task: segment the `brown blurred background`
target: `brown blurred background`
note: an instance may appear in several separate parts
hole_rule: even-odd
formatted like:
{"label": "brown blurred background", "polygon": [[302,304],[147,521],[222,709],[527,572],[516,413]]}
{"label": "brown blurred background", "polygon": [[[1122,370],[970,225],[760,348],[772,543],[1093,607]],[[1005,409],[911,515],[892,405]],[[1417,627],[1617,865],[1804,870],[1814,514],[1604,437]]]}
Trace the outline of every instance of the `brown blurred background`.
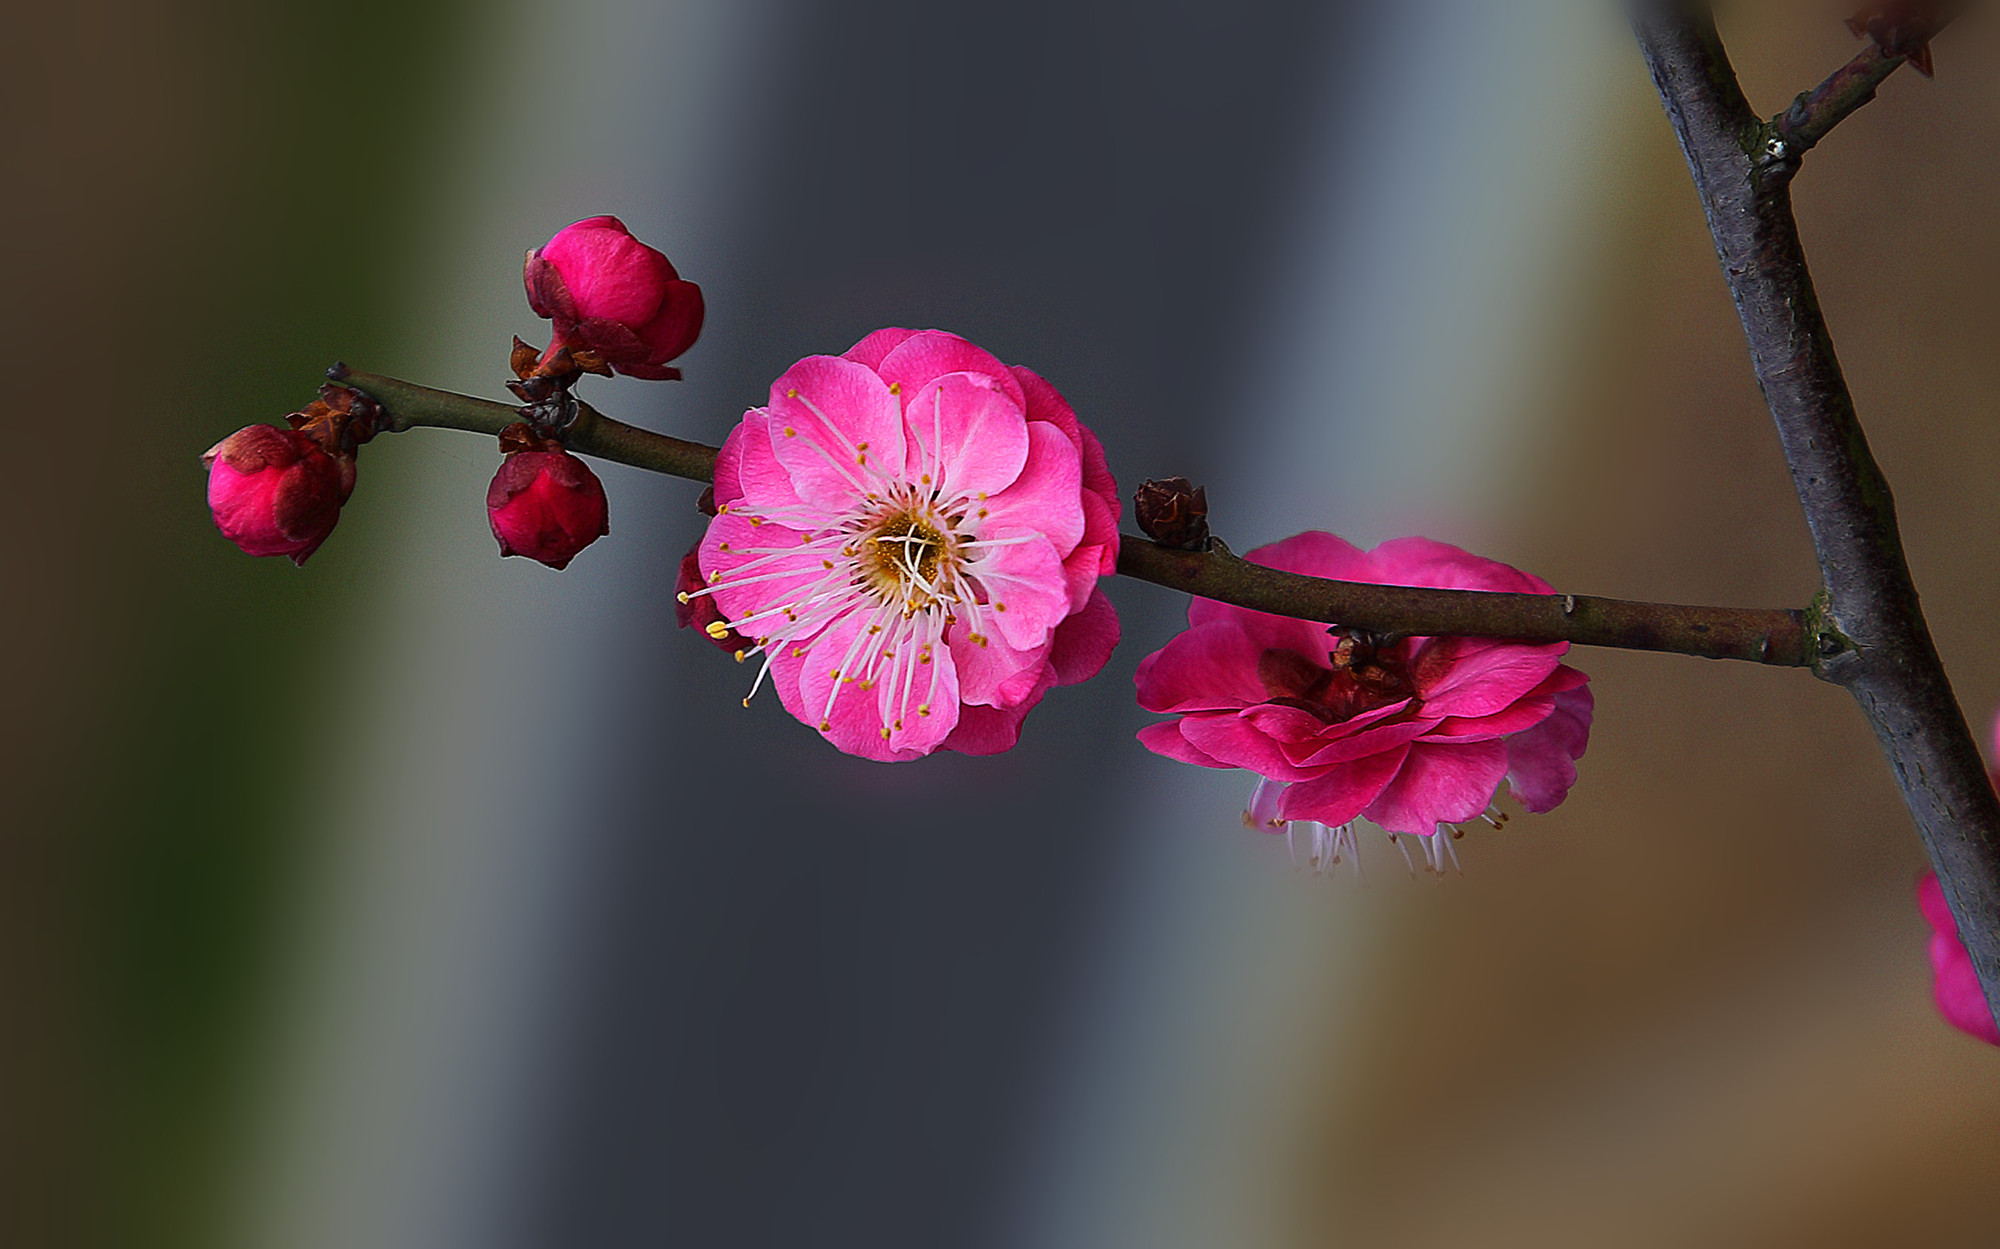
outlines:
{"label": "brown blurred background", "polygon": [[[769,1156],[716,1148],[702,1124],[791,1132],[727,1072],[742,1044],[726,1031],[697,1057],[723,1082],[713,1107],[660,1096],[656,1132],[696,1135],[686,1154],[598,1127],[591,1037],[664,1023],[622,1002],[710,1002],[675,976],[738,981],[808,957],[838,908],[771,938],[770,964],[621,922],[651,879],[580,923],[575,956],[618,981],[538,1008],[580,1022],[531,1079],[554,1110],[505,1243],[574,1243],[575,1209],[596,1206],[588,1243],[648,1243],[741,1220],[738,1243],[1169,1243],[1138,1232],[1212,1201],[1212,1244],[1354,1245],[1990,1244],[2000,1226],[2000,1058],[1933,1015],[1913,886],[1922,858],[1872,739],[1841,693],[1800,674],[1609,651],[1579,655],[1599,696],[1583,781],[1559,811],[1466,839],[1466,874],[1438,885],[1386,869],[1367,893],[1288,876],[1227,821],[1240,779],[1149,771],[1126,678],[1180,605],[1127,587],[1127,640],[1097,702],[1052,703],[1010,784],[1056,850],[991,843],[962,862],[858,841],[858,872],[990,917],[957,965],[992,972],[941,1045],[1002,1049],[932,1083],[832,1059],[800,1114],[821,1120],[766,1174]],[[419,361],[451,332],[442,295],[412,288],[459,242],[465,206],[555,169],[587,183],[612,153],[516,149],[495,122],[499,100],[557,110],[615,36],[556,14],[427,2],[287,9],[78,5],[25,22],[6,75],[16,475],[6,494],[10,656],[0,874],[0,1217],[9,1243],[210,1246],[242,1234],[265,1140],[316,1133],[268,1104],[292,1075],[281,1024],[316,968],[300,954],[340,850],[323,808],[350,753],[327,726],[370,722],[345,674],[374,662],[390,607],[437,569],[412,564],[396,538],[430,476],[413,451],[378,455],[377,489],[304,573],[252,564],[213,535],[194,456],[246,420],[276,417],[336,358]],[[765,6],[809,31],[757,46],[789,68],[719,86],[747,115],[754,84],[805,76],[813,91],[772,104],[773,167],[831,177],[786,118],[839,103],[838,31],[903,63],[995,46],[996,69],[968,76],[950,116],[981,135],[1030,133],[1066,181],[1048,198],[1004,202],[1042,231],[982,245],[925,218],[924,247],[872,254],[864,222],[824,234],[771,214],[746,227],[751,279],[711,293],[712,371],[730,379],[707,437],[793,354],[836,349],[876,321],[935,320],[1035,364],[1106,432],[1121,479],[1292,453],[1275,435],[1217,433],[1258,334],[1252,305],[1283,286],[1325,84],[1353,70],[1351,5],[1271,4],[1226,22],[1204,5],[997,8],[921,21],[920,6]],[[1436,533],[1535,570],[1566,589],[1673,601],[1801,604],[1815,588],[1809,548],[1695,200],[1635,51],[1593,33],[1565,53],[1595,61],[1541,146],[1562,155],[1545,209],[1567,225],[1545,273],[1547,291],[1521,297],[1526,350],[1470,382],[1507,449]],[[1977,12],[1937,45],[1938,80],[1903,74],[1829,139],[1797,181],[1800,222],[1849,381],[1896,492],[1932,629],[1982,735],[2000,703],[2000,24]],[[1790,0],[1727,7],[1726,36],[1752,102],[1769,114],[1853,51],[1836,5]],[[1211,891],[1147,894],[1165,784],[1205,796],[1182,819],[1209,864],[1228,873]],[[1163,984],[1210,1024],[1212,1049],[1170,1055],[1101,980]],[[826,996],[890,1029],[904,1000],[942,991],[862,955]],[[765,862],[635,862],[687,870],[722,906],[782,909]],[[889,1173],[847,1175],[850,1205],[750,1215],[759,1194],[838,1170],[844,1147]],[[906,1148],[983,1177],[926,1205],[895,1180]],[[1105,1141],[1203,1135],[1206,1149],[1120,1178]],[[1133,1102],[1107,1101],[1095,1129],[1069,1127],[1091,1073],[1141,1068]],[[1284,938],[1285,950],[1161,947],[1145,924]],[[502,233],[517,249],[587,211],[554,194]],[[1185,317],[1134,318],[1114,296],[1170,309],[1192,252],[1211,276]],[[1034,789],[1059,756],[1102,757],[1102,791]],[[903,1147],[873,1143],[884,1104],[929,1100]],[[982,794],[999,773],[944,765],[919,795]],[[638,578],[615,600],[650,629],[664,601]],[[632,825],[644,835],[705,847],[701,823]],[[1068,825],[1127,829],[1065,860]],[[797,784],[851,797],[834,765],[806,764]],[[707,673],[704,649],[656,643],[672,668]],[[995,1079],[1022,1110],[952,1099]],[[952,924],[927,911],[898,940],[920,944]],[[826,1053],[830,1035],[784,1020],[801,1051]],[[1079,1179],[1038,1179],[1037,1157],[1074,1161]],[[921,111],[925,92],[851,107]],[[625,733],[635,759],[657,748],[642,721]],[[1239,548],[1283,534],[1217,526]],[[600,1061],[640,1082],[645,1055]],[[462,1243],[410,1229],[384,1243]]]}

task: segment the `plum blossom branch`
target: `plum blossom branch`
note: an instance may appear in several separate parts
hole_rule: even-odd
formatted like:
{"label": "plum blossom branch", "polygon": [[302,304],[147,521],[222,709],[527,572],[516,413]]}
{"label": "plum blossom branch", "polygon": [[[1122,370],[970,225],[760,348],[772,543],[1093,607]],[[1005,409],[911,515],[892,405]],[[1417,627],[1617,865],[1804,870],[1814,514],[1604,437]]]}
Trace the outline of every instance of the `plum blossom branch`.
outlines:
{"label": "plum blossom branch", "polygon": [[[1483,636],[1542,643],[1558,641],[1790,666],[1814,665],[1839,642],[1814,628],[1815,614],[1793,610],[1721,608],[1648,603],[1580,595],[1541,595],[1406,587],[1331,580],[1268,569],[1236,557],[1219,543],[1204,551],[1175,550],[1134,535],[1123,536],[1117,571],[1126,576],[1242,607],[1378,633],[1405,636]],[[398,433],[421,425],[496,435],[522,417],[519,407],[447,392],[336,365],[328,376],[382,404],[384,430]],[[585,406],[563,440],[574,451],[694,481],[712,482],[717,449],[627,425]]]}
{"label": "plum blossom branch", "polygon": [[1929,633],[1901,544],[1891,489],[1869,450],[1813,288],[1790,199],[1788,177],[1768,177],[1768,133],[1744,97],[1707,7],[1673,0],[1634,0],[1632,22],[1643,54],[1686,156],[1816,548],[1825,590],[1825,620],[1850,645],[1818,662],[1816,671],[1852,692],[1877,735],[1945,889],[1989,1003],[2000,1008],[2000,805]]}

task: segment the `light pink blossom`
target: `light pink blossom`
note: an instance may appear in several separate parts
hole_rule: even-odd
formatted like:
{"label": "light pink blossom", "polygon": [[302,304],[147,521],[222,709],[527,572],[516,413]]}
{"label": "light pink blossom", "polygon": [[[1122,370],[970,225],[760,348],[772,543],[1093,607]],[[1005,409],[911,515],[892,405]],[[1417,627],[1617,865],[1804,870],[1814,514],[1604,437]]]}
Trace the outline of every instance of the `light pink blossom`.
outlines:
{"label": "light pink blossom", "polygon": [[1961,1031],[1995,1045],[2000,1045],[2000,1028],[1996,1023],[1935,873],[1926,873],[1919,882],[1917,893],[1919,905],[1932,930],[1928,951],[1934,974],[1934,1001],[1946,1021]]}
{"label": "light pink blossom", "polygon": [[767,406],[749,410],[723,446],[716,468],[715,515],[697,552],[703,586],[682,598],[712,597],[721,615],[705,628],[718,639],[734,629],[763,660],[751,693],[768,677],[785,708],[845,752],[883,761],[914,759],[941,747],[976,754],[1001,752],[1016,743],[1022,718],[1053,685],[1081,682],[1101,669],[1118,637],[1117,616],[1096,583],[1115,569],[1119,499],[1100,446],[1053,387],[1028,369],[1007,366],[964,339],[944,332],[885,329],[869,335],[844,355],[802,359],[773,384]]}
{"label": "light pink blossom", "polygon": [[[1177,717],[1141,730],[1140,742],[1161,755],[1202,766],[1246,768],[1260,775],[1244,817],[1255,828],[1289,831],[1292,821],[1308,823],[1316,860],[1335,862],[1354,851],[1353,822],[1364,817],[1392,834],[1416,834],[1432,868],[1441,869],[1460,821],[1503,819],[1492,806],[1503,781],[1528,811],[1546,811],[1561,802],[1576,779],[1575,760],[1585,752],[1594,705],[1586,675],[1559,662],[1568,644],[1535,645],[1479,638],[1425,637],[1383,639],[1198,598],[1189,607],[1189,629],[1140,663],[1136,676],[1141,706]],[[1396,539],[1365,552],[1329,533],[1307,532],[1250,553],[1252,563],[1331,579],[1441,588],[1550,593],[1550,585],[1517,569],[1423,537]]]}

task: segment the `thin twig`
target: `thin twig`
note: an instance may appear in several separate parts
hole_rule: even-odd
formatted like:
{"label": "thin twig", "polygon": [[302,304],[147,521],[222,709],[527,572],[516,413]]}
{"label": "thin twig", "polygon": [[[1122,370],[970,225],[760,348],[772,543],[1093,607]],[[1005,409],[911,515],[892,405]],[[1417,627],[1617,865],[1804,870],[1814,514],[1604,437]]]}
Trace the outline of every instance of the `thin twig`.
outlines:
{"label": "thin twig", "polygon": [[1707,8],[1673,0],[1635,0],[1633,25],[1661,98],[1683,146],[1817,552],[1826,595],[1825,619],[1851,646],[1815,665],[1819,674],[1850,689],[1876,733],[1939,874],[1990,1004],[2000,1009],[2000,806],[1924,620],[1901,544],[1890,487],[1868,448],[1813,288],[1789,198],[1789,178],[1769,178],[1760,167],[1762,125],[1743,96]]}
{"label": "thin twig", "polygon": [[[1170,549],[1135,535],[1122,536],[1119,573],[1180,591],[1265,612],[1390,634],[1483,636],[1542,643],[1558,641],[1790,666],[1810,665],[1819,659],[1819,637],[1803,612],[1778,609],[1739,609],[1647,603],[1578,595],[1540,595],[1403,587],[1329,580],[1267,569],[1236,557],[1225,548],[1194,552]],[[421,425],[495,434],[521,417],[518,408],[336,366],[329,376],[367,394],[385,407],[386,429],[396,433]],[[712,481],[717,449],[629,426],[588,408],[564,438],[571,450],[695,481]]]}

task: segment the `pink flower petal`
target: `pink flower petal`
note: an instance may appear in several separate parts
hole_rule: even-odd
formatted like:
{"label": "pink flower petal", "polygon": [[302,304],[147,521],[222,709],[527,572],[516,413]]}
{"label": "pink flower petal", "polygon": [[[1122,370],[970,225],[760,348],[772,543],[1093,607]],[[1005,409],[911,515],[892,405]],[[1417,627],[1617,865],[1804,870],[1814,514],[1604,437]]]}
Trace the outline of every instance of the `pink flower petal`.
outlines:
{"label": "pink flower petal", "polygon": [[1956,921],[1950,910],[1939,879],[1934,872],[1926,872],[1919,883],[1917,893],[1920,909],[1935,933],[1944,934],[1956,939],[1958,935]]}
{"label": "pink flower petal", "polygon": [[1141,744],[1155,753],[1182,762],[1213,768],[1226,768],[1234,766],[1213,758],[1187,741],[1180,730],[1184,721],[1176,720],[1153,724],[1141,729],[1136,735]]}
{"label": "pink flower petal", "polygon": [[883,356],[875,370],[884,382],[897,385],[906,403],[928,383],[947,374],[964,372],[978,374],[992,379],[1011,400],[1016,410],[1026,416],[1026,397],[1012,371],[989,353],[958,336],[944,331],[926,330],[912,334],[897,344]]}
{"label": "pink flower petal", "polygon": [[1362,730],[1325,740],[1325,744],[1299,759],[1300,766],[1314,768],[1353,761],[1370,755],[1393,751],[1423,736],[1436,723],[1427,717],[1379,723]]}
{"label": "pink flower petal", "polygon": [[1285,820],[1315,820],[1333,827],[1349,823],[1378,798],[1403,767],[1409,748],[1399,748],[1387,752],[1370,755],[1335,767],[1331,770],[1287,789],[1279,812]]}
{"label": "pink flower petal", "polygon": [[1078,420],[1071,406],[1055,388],[1034,372],[1021,366],[1013,366],[1011,371],[1021,386],[1027,401],[1026,411],[1030,421],[1044,421],[1054,424],[1076,445],[1082,469],[1083,488],[1106,503],[1111,518],[1111,531],[1115,536],[1122,500],[1110,470],[1100,442],[1093,433]]}
{"label": "pink flower petal", "polygon": [[1266,694],[1257,676],[1256,659],[1261,652],[1232,621],[1197,626],[1173,638],[1166,647],[1140,661],[1135,677],[1139,706],[1151,712],[1190,712],[1212,710],[1236,710],[1264,701]]}
{"label": "pink flower petal", "polygon": [[1569,644],[1533,645],[1479,638],[1448,637],[1431,639],[1419,650],[1413,665],[1413,678],[1428,713],[1468,718],[1495,714],[1534,690],[1555,671]]}
{"label": "pink flower petal", "polygon": [[[1028,650],[1044,645],[1052,628],[1069,614],[1068,586],[1059,557],[1046,539],[1032,535],[1030,540],[980,549],[976,560],[968,565],[969,573],[985,587],[989,601],[975,613],[981,629],[990,636],[996,634],[1015,650]],[[969,609],[962,604],[957,610],[964,615]]]}
{"label": "pink flower petal", "polygon": [[1546,719],[1556,709],[1554,695],[1530,695],[1491,715],[1468,717],[1446,717],[1422,736],[1424,741],[1471,741],[1491,739],[1525,731]]}
{"label": "pink flower petal", "polygon": [[1266,778],[1287,781],[1303,781],[1318,775],[1316,770],[1299,768],[1284,754],[1281,744],[1239,714],[1211,712],[1186,715],[1181,722],[1181,734],[1197,748],[1212,757],[1235,766],[1247,768]]}
{"label": "pink flower petal", "polygon": [[1507,781],[1512,794],[1531,812],[1546,812],[1563,801],[1576,779],[1575,761],[1585,754],[1594,710],[1594,694],[1585,686],[1553,694],[1555,709],[1542,723],[1505,739],[1509,759]]}
{"label": "pink flower petal", "polygon": [[754,514],[765,509],[798,509],[804,504],[793,488],[791,477],[779,463],[772,449],[767,416],[762,409],[748,411],[726,439],[718,455],[715,480],[717,505],[733,505],[742,500],[746,510]]}
{"label": "pink flower petal", "polygon": [[1362,814],[1389,832],[1435,835],[1438,825],[1471,819],[1486,809],[1507,772],[1508,752],[1505,744],[1496,740],[1466,744],[1414,744],[1395,778]]}
{"label": "pink flower petal", "polygon": [[801,500],[832,513],[843,513],[880,488],[884,471],[898,472],[904,461],[905,449],[900,406],[881,378],[864,366],[834,356],[815,356],[799,361],[773,384],[766,411],[773,454],[784,468]]}
{"label": "pink flower petal", "polygon": [[841,356],[876,370],[888,353],[908,339],[916,335],[918,331],[900,328],[886,328],[871,332]]}
{"label": "pink flower petal", "polygon": [[[1060,558],[1070,555],[1084,535],[1085,511],[1082,502],[1079,464],[1074,445],[1046,421],[1026,424],[1027,442],[1024,460],[1011,480],[978,504],[967,525],[982,538],[1000,539],[1037,532],[1045,537]],[[951,485],[959,486],[955,468]]]}
{"label": "pink flower petal", "polygon": [[1105,666],[1119,639],[1120,627],[1117,615],[1107,596],[1100,589],[1095,591],[1083,608],[1063,621],[1054,631],[1048,661],[1057,685],[1077,684],[1094,676]]}
{"label": "pink flower petal", "polygon": [[[902,478],[928,486],[937,483],[945,499],[978,498],[1005,490],[1019,479],[1029,452],[1029,431],[1018,401],[989,376],[955,372],[932,380],[913,391],[904,389],[907,456]],[[1074,493],[1062,503],[1071,511],[1081,511]]]}
{"label": "pink flower petal", "polygon": [[1552,593],[1552,587],[1542,579],[1498,561],[1474,555],[1452,545],[1421,537],[1409,537],[1386,541],[1367,554],[1368,574],[1357,578],[1382,584],[1540,594]]}
{"label": "pink flower petal", "polygon": [[[960,702],[949,652],[936,647],[932,664],[923,667],[936,670],[936,694],[926,699],[930,675],[927,670],[909,699],[908,710],[898,716],[892,693],[887,717],[883,706],[892,668],[878,658],[881,635],[868,635],[869,613],[854,612],[835,622],[815,641],[799,671],[799,693],[808,716],[818,714],[821,734],[842,751],[883,762],[915,758],[934,750],[956,727]],[[920,703],[931,708],[928,715],[915,711]]]}

